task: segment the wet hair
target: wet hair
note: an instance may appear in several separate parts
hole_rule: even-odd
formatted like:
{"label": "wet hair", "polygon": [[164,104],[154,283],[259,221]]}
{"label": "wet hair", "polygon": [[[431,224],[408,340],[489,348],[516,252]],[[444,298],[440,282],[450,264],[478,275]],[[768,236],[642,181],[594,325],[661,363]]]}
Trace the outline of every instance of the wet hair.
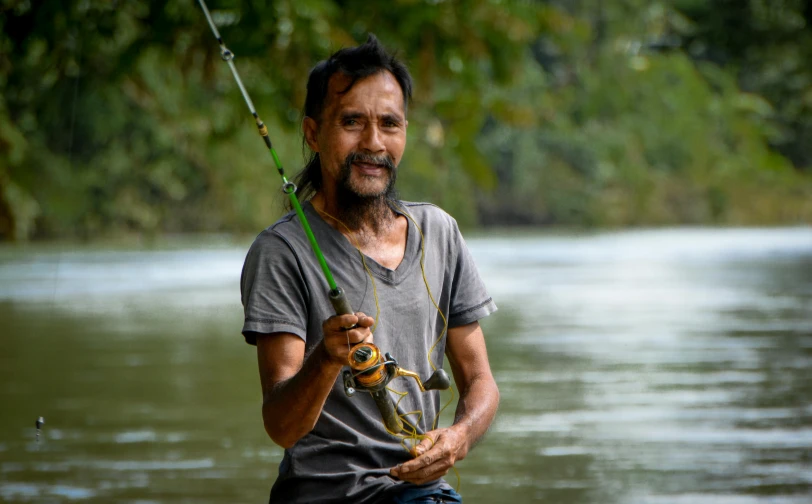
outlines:
{"label": "wet hair", "polygon": [[[366,42],[358,46],[342,49],[332,54],[329,58],[318,63],[311,71],[309,75],[303,115],[319,122],[326,104],[330,79],[337,72],[350,78],[350,82],[339,94],[346,94],[359,80],[386,71],[392,74],[400,86],[403,94],[404,110],[406,110],[412,94],[412,79],[406,66],[393,55],[389,53],[373,34],[369,34]],[[321,188],[322,182],[321,166],[318,153],[310,151],[305,140],[302,145],[307,155],[307,161],[303,170],[293,178],[297,186],[296,195],[301,200],[308,200]]]}

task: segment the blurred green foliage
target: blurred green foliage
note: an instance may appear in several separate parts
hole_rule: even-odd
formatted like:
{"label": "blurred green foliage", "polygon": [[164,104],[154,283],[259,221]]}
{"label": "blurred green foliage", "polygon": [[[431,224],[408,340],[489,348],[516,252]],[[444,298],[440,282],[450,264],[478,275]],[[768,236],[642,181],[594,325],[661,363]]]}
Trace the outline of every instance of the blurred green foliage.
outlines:
{"label": "blurred green foliage", "polygon": [[[808,223],[812,215],[812,47],[812,6],[803,0],[667,1],[400,0],[376,3],[347,0],[212,0],[210,7],[250,93],[290,174],[301,166],[300,112],[308,69],[332,51],[364,40],[371,31],[409,63],[417,84],[410,114],[409,147],[401,167],[399,183],[402,198],[434,200],[465,224],[640,225],[713,223],[730,224]],[[0,0],[0,238],[65,237],[91,238],[119,232],[256,231],[272,222],[281,211],[280,183],[201,12],[195,1]]]}

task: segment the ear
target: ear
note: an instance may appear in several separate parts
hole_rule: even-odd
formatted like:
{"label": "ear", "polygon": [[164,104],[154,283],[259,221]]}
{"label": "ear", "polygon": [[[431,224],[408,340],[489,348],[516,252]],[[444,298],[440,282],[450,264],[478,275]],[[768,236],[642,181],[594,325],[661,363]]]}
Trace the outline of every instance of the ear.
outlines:
{"label": "ear", "polygon": [[302,127],[305,140],[312,151],[318,153],[319,149],[317,138],[318,124],[315,119],[309,117],[305,117],[303,121]]}

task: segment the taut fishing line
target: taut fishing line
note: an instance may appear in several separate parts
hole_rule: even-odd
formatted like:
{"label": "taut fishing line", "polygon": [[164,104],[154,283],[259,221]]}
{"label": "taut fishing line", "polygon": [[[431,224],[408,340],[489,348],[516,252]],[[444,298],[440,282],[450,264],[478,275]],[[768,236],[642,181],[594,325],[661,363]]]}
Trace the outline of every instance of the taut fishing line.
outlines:
{"label": "taut fishing line", "polygon": [[[78,48],[80,41],[74,29],[73,38],[73,51],[77,69],[73,84],[73,88],[71,104],[71,114],[69,131],[68,154],[68,166],[73,173],[73,156],[75,136],[76,113],[78,98],[78,92],[79,82],[81,75],[81,68],[79,65],[77,54],[82,55]],[[61,241],[57,247],[56,260],[54,267],[54,278],[52,284],[49,315],[49,319],[52,319],[55,311],[58,288],[60,279],[60,273],[64,249]],[[45,437],[42,433],[45,420],[44,416],[38,416],[35,422],[35,439],[38,447],[39,446],[40,436]]]}

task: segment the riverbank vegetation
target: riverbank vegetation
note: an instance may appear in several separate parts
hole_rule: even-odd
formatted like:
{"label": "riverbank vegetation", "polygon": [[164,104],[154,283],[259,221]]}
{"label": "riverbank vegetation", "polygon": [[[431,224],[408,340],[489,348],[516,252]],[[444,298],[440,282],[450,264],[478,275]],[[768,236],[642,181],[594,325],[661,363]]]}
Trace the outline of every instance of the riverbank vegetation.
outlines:
{"label": "riverbank vegetation", "polygon": [[[605,226],[702,224],[757,225],[810,223],[812,215],[812,4],[798,0],[748,0],[733,2],[616,0],[347,2],[338,0],[211,0],[210,8],[289,174],[301,166],[300,113],[308,70],[335,49],[360,42],[371,31],[408,61],[417,85],[410,111],[409,147],[398,175],[403,199],[436,201],[467,225],[538,225]],[[117,233],[160,234],[170,232],[254,232],[270,224],[282,212],[281,184],[196,1],[2,0],[0,8],[0,235],[5,240],[69,238],[91,239]]]}

